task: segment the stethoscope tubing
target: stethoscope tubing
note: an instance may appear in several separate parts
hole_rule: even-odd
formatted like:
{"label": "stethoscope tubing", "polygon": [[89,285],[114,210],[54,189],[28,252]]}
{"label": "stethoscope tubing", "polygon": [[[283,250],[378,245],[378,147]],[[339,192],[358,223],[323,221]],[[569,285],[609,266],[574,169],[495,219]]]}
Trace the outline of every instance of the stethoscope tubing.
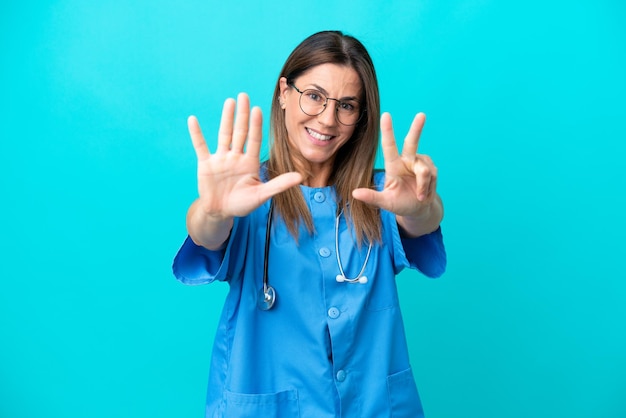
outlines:
{"label": "stethoscope tubing", "polygon": [[270,239],[273,216],[273,200],[270,200],[269,210],[266,225],[266,232],[264,252],[263,275],[263,286],[257,297],[257,306],[262,310],[268,310],[272,308],[276,300],[276,293],[274,288],[269,285],[268,275],[268,271]]}

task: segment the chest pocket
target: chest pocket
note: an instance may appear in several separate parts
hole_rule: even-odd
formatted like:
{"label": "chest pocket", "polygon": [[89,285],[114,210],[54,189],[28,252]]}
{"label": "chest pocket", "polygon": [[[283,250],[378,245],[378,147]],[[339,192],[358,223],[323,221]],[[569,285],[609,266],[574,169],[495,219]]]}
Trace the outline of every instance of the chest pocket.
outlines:
{"label": "chest pocket", "polygon": [[221,413],[214,418],[236,418],[299,418],[300,416],[297,390],[293,389],[291,390],[268,394],[244,394],[227,391],[224,392],[224,401]]}

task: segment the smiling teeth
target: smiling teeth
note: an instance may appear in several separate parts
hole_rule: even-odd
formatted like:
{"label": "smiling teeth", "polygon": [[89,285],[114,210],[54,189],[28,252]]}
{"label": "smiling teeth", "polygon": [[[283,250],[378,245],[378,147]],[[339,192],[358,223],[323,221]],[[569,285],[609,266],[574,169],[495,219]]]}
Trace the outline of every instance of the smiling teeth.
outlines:
{"label": "smiling teeth", "polygon": [[321,141],[327,141],[331,139],[333,137],[330,135],[323,135],[319,133],[313,131],[307,128],[308,133],[313,137]]}

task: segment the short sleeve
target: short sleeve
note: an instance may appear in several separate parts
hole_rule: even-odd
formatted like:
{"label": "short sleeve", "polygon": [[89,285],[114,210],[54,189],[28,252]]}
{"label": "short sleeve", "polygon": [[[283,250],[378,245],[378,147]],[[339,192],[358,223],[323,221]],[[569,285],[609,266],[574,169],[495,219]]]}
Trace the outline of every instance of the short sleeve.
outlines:
{"label": "short sleeve", "polygon": [[440,277],[445,271],[447,263],[447,258],[442,235],[441,227],[431,233],[415,238],[401,238],[402,244],[408,261],[411,267],[417,269],[425,275],[432,278]]}
{"label": "short sleeve", "polygon": [[227,281],[230,275],[228,271],[233,266],[229,266],[232,253],[240,250],[242,246],[233,244],[237,239],[232,238],[238,233],[240,224],[240,218],[235,218],[231,235],[227,243],[223,249],[213,251],[205,248],[194,243],[192,239],[188,236],[179,250],[174,259],[172,268],[174,276],[181,282],[188,285],[199,285],[211,283],[216,280],[221,281]]}
{"label": "short sleeve", "polygon": [[172,268],[174,276],[180,281],[185,284],[192,285],[198,285],[210,283],[215,279],[224,259],[225,249],[212,251],[200,246],[196,245],[189,236],[188,236],[179,250],[174,260]]}

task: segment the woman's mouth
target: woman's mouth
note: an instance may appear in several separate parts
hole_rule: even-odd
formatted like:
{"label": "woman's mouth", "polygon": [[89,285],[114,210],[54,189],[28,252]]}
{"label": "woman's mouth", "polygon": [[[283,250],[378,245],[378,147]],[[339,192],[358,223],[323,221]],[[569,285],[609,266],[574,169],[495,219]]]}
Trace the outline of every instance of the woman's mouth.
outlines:
{"label": "woman's mouth", "polygon": [[334,137],[331,135],[325,135],[318,132],[312,130],[308,128],[306,128],[307,131],[309,135],[317,140],[322,141],[328,141]]}

